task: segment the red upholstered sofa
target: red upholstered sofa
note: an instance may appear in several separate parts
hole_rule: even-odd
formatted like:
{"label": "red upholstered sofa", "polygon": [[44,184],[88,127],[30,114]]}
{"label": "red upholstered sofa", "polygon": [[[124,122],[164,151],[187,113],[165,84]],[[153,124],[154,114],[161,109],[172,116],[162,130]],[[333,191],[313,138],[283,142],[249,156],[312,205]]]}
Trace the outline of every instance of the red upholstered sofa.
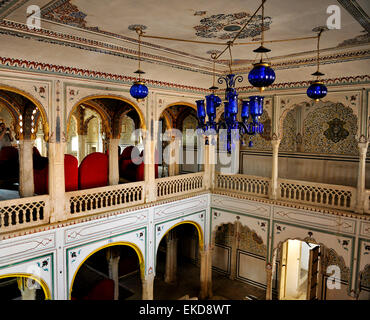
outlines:
{"label": "red upholstered sofa", "polygon": [[65,190],[66,192],[79,190],[78,189],[78,159],[72,155],[68,154],[65,154],[64,159],[65,180]]}
{"label": "red upholstered sofa", "polygon": [[103,153],[97,152],[90,154],[84,158],[79,167],[78,172],[79,190],[107,186],[108,184],[108,155]]}

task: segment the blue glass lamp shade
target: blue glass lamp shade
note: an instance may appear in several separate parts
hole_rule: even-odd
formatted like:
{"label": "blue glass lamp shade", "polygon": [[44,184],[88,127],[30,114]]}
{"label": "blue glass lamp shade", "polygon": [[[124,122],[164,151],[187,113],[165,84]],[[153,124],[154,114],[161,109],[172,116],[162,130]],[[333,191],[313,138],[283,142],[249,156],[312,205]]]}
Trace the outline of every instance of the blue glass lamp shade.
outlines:
{"label": "blue glass lamp shade", "polygon": [[205,110],[204,100],[198,100],[196,101],[197,107],[197,113],[198,119],[201,124],[204,124],[206,115]]}
{"label": "blue glass lamp shade", "polygon": [[262,116],[263,112],[263,105],[264,97],[260,96],[252,96],[248,99],[250,99],[250,113],[254,123],[258,123],[259,121],[259,117]]}
{"label": "blue glass lamp shade", "polygon": [[222,101],[221,98],[213,94],[212,94],[215,106],[215,108],[217,108],[221,105]]}
{"label": "blue glass lamp shade", "polygon": [[242,102],[242,107],[241,116],[243,121],[245,122],[247,121],[249,117],[250,107],[250,101],[245,100],[243,101]]}
{"label": "blue glass lamp shade", "polygon": [[318,81],[314,81],[307,90],[307,96],[310,98],[316,100],[314,101],[319,101],[319,100],[327,95],[327,88],[322,82]]}
{"label": "blue glass lamp shade", "polygon": [[213,122],[216,116],[216,107],[214,99],[214,95],[210,95],[206,96],[206,109],[208,117],[210,122]]}
{"label": "blue glass lamp shade", "polygon": [[276,77],[275,74],[274,70],[266,63],[256,63],[250,73],[249,72],[248,78],[249,82],[255,87],[261,88],[262,90],[270,85],[274,82]]}
{"label": "blue glass lamp shade", "polygon": [[136,82],[134,82],[134,83],[130,89],[130,92],[131,96],[137,100],[140,100],[146,98],[148,94],[148,89],[145,85],[144,82],[138,81]]}
{"label": "blue glass lamp shade", "polygon": [[229,114],[232,116],[236,115],[238,112],[238,96],[236,95],[230,95],[228,100],[229,104],[228,106]]}

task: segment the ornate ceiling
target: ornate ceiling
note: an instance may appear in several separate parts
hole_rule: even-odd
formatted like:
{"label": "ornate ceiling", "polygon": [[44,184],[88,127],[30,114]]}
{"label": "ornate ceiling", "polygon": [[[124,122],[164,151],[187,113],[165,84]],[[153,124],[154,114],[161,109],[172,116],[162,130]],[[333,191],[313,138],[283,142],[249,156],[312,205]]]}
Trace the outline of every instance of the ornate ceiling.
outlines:
{"label": "ornate ceiling", "polygon": [[[259,6],[260,0],[205,1],[193,0],[182,1],[174,0],[111,0],[107,1],[91,0],[37,0],[33,1],[21,0],[5,0],[0,2],[0,25],[1,57],[8,57],[131,76],[137,68],[137,35],[132,29],[132,25],[143,25],[147,35],[213,42],[223,44],[232,39]],[[269,40],[315,36],[314,28],[324,26],[329,15],[326,11],[329,5],[336,4],[341,8],[341,29],[324,31],[321,43],[323,64],[323,70],[328,77],[355,76],[368,73],[370,50],[370,38],[369,5],[367,0],[323,0],[301,1],[291,0],[277,1],[267,0],[265,7],[265,39]],[[210,52],[223,50],[225,45],[178,42],[144,38],[142,67],[146,72],[145,78],[207,88],[211,85],[212,64],[210,60]],[[277,82],[307,79],[314,70],[315,60],[316,39],[267,44],[272,51],[269,56],[277,72]],[[259,46],[260,35],[260,12],[240,35],[240,42],[255,42],[255,45],[234,45],[232,49],[234,71],[247,73],[256,57],[252,50]],[[26,8],[31,4],[40,6],[42,14],[41,30],[29,30],[25,25],[27,17]],[[225,53],[218,62],[216,67],[218,74],[227,72],[229,55]],[[291,69],[299,67],[292,73]]]}

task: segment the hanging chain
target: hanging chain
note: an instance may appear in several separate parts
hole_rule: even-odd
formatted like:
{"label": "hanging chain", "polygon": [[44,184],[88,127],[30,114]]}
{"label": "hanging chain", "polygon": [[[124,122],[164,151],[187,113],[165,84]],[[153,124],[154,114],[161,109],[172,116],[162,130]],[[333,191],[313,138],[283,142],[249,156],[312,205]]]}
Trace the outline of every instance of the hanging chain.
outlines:
{"label": "hanging chain", "polygon": [[320,38],[323,31],[323,30],[322,28],[318,34],[317,49],[317,72],[321,72],[319,70],[320,66],[319,61],[320,63]]}

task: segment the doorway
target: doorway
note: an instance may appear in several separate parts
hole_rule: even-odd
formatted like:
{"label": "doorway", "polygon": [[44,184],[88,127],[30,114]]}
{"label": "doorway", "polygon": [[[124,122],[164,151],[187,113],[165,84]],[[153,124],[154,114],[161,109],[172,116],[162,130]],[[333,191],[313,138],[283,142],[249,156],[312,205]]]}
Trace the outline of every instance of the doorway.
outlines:
{"label": "doorway", "polygon": [[280,276],[279,300],[312,300],[317,299],[318,276],[319,272],[320,246],[316,244],[298,240],[288,240],[282,244],[282,254]]}

